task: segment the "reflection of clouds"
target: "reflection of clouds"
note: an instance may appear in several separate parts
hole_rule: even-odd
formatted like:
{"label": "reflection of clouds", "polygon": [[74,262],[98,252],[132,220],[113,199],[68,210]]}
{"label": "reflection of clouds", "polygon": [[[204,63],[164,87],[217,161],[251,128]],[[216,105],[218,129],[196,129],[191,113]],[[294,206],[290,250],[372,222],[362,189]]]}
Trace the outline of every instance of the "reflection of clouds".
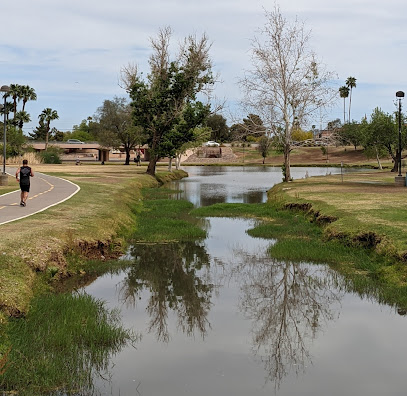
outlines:
{"label": "reflection of clouds", "polygon": [[265,367],[267,380],[273,381],[278,389],[283,378],[291,371],[298,373],[305,370],[307,363],[311,363],[311,357],[307,346],[316,336],[324,322],[334,319],[331,309],[332,304],[339,301],[341,297],[336,290],[337,277],[327,268],[320,266],[314,266],[302,263],[280,262],[260,254],[252,256],[243,251],[235,251],[235,255],[240,257],[240,264],[234,268],[234,272],[241,280],[241,285],[240,307],[245,316],[252,321],[252,335],[253,351]]}

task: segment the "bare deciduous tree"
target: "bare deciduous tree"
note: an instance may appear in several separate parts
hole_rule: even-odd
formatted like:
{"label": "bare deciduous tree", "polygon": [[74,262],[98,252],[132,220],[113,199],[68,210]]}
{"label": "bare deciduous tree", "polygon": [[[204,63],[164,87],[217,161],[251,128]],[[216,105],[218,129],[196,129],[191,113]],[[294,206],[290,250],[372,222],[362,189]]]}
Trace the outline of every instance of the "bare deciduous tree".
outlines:
{"label": "bare deciduous tree", "polygon": [[329,83],[334,77],[333,73],[327,71],[317,59],[313,51],[309,48],[310,34],[302,23],[297,20],[291,22],[285,19],[276,4],[273,11],[265,12],[266,22],[259,35],[252,40],[252,69],[247,71],[239,83],[244,93],[243,105],[247,110],[251,110],[260,116],[271,134],[275,136],[275,141],[284,154],[285,176],[285,181],[290,181],[290,153],[292,149],[292,132],[295,125],[303,125],[315,111],[328,106],[335,98],[336,90],[330,87]]}
{"label": "bare deciduous tree", "polygon": [[127,92],[129,93],[133,85],[137,80],[138,71],[138,67],[136,64],[129,62],[129,63],[121,68],[119,77],[119,81],[118,85]]}

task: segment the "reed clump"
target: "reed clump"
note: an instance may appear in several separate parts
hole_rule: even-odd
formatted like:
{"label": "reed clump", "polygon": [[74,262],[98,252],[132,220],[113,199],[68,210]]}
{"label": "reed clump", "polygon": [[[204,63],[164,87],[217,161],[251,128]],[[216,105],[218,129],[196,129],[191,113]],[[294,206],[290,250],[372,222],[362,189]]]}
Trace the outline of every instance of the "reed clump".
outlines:
{"label": "reed clump", "polygon": [[[27,152],[20,156],[8,157],[5,162],[9,165],[21,165],[23,160],[27,159],[29,164],[32,165],[37,165],[42,163],[43,161],[40,155],[34,152]],[[2,164],[3,160],[3,156],[1,155],[0,155],[0,161]]]}

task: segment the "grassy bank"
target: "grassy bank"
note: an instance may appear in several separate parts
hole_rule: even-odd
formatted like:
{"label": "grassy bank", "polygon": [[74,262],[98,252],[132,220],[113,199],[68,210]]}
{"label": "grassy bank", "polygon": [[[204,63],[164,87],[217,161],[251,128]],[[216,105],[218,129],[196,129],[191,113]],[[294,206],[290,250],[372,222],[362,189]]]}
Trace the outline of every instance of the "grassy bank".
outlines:
{"label": "grassy bank", "polygon": [[337,239],[348,245],[371,248],[380,254],[405,262],[407,258],[407,214],[406,199],[407,187],[395,187],[394,173],[374,171],[375,172],[347,174],[343,178],[339,175],[309,178],[275,186],[269,192],[269,201],[274,202],[279,202],[283,205],[294,203],[291,207],[301,209],[305,212],[315,221],[324,224],[324,238],[329,239]]}
{"label": "grassy bank", "polygon": [[[94,280],[98,274],[123,267],[126,263],[122,260],[105,260],[123,252],[126,242],[130,237],[165,243],[178,237],[193,239],[204,237],[206,232],[191,224],[187,215],[193,205],[186,202],[162,199],[169,194],[165,190],[156,188],[163,182],[186,176],[185,172],[159,172],[156,180],[140,172],[140,168],[130,167],[75,168],[63,167],[47,168],[47,173],[65,177],[81,186],[81,191],[70,200],[49,210],[47,216],[40,214],[30,218],[30,228],[37,227],[26,247],[33,253],[24,260],[9,252],[4,257],[0,273],[5,275],[0,285],[4,298],[3,322],[0,345],[0,389],[24,395],[56,393],[71,393],[78,390],[92,394],[94,375],[109,377],[109,358],[119,351],[126,343],[136,343],[139,337],[122,327],[119,312],[107,310],[104,303],[84,294],[71,294],[69,286],[64,288],[66,279],[73,279],[75,288]],[[49,239],[47,246],[52,253],[48,256],[43,244]],[[51,292],[55,285],[59,293]],[[45,222],[47,226],[40,229],[40,224]],[[55,235],[56,226],[59,230],[59,236]],[[24,315],[24,319],[13,317]],[[68,274],[74,275],[67,278],[63,278]]]}
{"label": "grassy bank", "polygon": [[314,223],[310,214],[303,211],[296,211],[284,209],[284,200],[271,200],[265,204],[217,204],[207,207],[195,209],[192,213],[199,216],[232,217],[252,217],[264,220],[258,225],[247,232],[252,236],[264,238],[275,239],[276,243],[270,247],[270,256],[278,260],[291,261],[296,263],[307,262],[329,265],[345,277],[345,286],[349,291],[373,298],[380,302],[395,306],[403,310],[407,310],[407,289],[405,265],[391,257],[380,254],[373,249],[361,248],[357,243],[353,246],[345,243],[339,239],[329,239],[325,237],[326,229],[322,226]]}
{"label": "grassy bank", "polygon": [[20,319],[11,319],[8,325],[9,342],[11,346],[4,355],[3,370],[0,363],[0,389],[23,396],[46,394],[53,392],[57,394],[71,394],[81,389],[82,394],[92,394],[93,378],[91,374],[108,375],[109,363],[109,358],[116,353],[128,342],[136,342],[138,337],[122,327],[119,311],[110,311],[106,308],[104,303],[84,294],[53,294],[45,296],[36,296],[32,301],[31,308],[24,320]]}
{"label": "grassy bank", "polygon": [[[35,171],[63,177],[79,185],[82,190],[68,201],[28,218],[2,225],[2,237],[0,243],[0,324],[4,323],[8,315],[19,316],[27,312],[30,301],[38,288],[44,287],[44,279],[63,277],[70,271],[79,269],[68,266],[70,262],[78,264],[80,257],[103,259],[114,256],[123,250],[128,231],[135,226],[137,213],[142,204],[141,188],[151,186],[158,186],[159,182],[145,173],[145,167],[109,165],[84,164],[80,166],[61,164],[63,165],[36,165]],[[169,177],[182,177],[185,173],[172,173],[160,172],[158,176],[162,182]],[[5,190],[10,187],[1,187]]]}
{"label": "grassy bank", "polygon": [[[367,158],[364,153],[362,148],[358,147],[355,151],[354,147],[349,146],[345,147],[342,146],[338,147],[328,147],[327,150],[321,150],[321,147],[300,147],[296,148],[291,152],[290,161],[292,166],[340,166],[342,162],[344,167],[354,167],[354,166],[371,168],[372,167],[377,168],[378,164],[375,158]],[[256,147],[232,147],[233,152],[238,158],[239,164],[252,165],[262,165],[263,159]],[[265,165],[280,166],[284,163],[283,154],[275,151],[271,151],[265,160]],[[381,163],[384,168],[392,168],[391,158],[382,158]]]}

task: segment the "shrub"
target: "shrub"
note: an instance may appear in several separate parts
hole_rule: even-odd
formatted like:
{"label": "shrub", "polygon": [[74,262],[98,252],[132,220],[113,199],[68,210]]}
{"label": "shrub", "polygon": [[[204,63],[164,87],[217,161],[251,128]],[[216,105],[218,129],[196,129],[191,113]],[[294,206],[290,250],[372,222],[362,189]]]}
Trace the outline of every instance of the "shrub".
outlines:
{"label": "shrub", "polygon": [[42,157],[44,163],[49,164],[59,164],[62,162],[60,157],[61,151],[59,148],[55,147],[48,147],[45,151],[41,153],[41,157]]}

